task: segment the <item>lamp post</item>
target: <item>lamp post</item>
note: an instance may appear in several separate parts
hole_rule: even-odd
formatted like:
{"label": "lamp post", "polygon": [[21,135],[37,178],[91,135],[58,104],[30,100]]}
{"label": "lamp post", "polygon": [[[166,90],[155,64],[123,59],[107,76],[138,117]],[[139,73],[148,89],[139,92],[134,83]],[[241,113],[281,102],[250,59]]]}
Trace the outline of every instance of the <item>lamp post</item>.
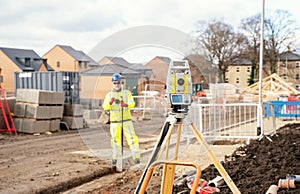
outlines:
{"label": "lamp post", "polygon": [[263,104],[262,95],[262,82],[263,58],[264,40],[264,14],[265,0],[262,0],[262,5],[261,22],[261,26],[260,43],[260,48],[259,65],[259,103],[258,114],[257,131],[257,135],[262,135],[263,128],[262,121],[262,108]]}

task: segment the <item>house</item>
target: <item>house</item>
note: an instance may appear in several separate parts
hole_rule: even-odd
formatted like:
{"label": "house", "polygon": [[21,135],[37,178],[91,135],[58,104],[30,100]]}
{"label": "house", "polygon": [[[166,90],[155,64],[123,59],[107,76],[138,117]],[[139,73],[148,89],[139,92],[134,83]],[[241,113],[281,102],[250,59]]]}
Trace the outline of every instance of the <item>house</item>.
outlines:
{"label": "house", "polygon": [[[168,74],[169,67],[171,60],[169,57],[157,56],[151,60],[147,63],[145,65],[147,68],[152,69],[152,76],[150,81],[148,82],[155,82],[155,84],[166,84],[166,82]],[[208,85],[202,74],[200,70],[190,59],[186,58],[184,58],[188,60],[190,68],[193,86],[193,95],[195,95],[197,91],[201,90],[199,85],[201,84],[201,89],[203,89],[203,85],[204,86],[208,87]]]}
{"label": "house", "polygon": [[60,71],[79,72],[84,71],[94,67],[96,67],[100,65],[82,51],[75,50],[75,49],[70,46],[60,45],[56,45],[46,53],[43,57],[48,59],[48,62],[55,71]]}
{"label": "house", "polygon": [[98,63],[101,65],[113,64],[117,64],[124,67],[125,68],[127,68],[140,72],[142,77],[144,77],[149,80],[152,74],[152,69],[150,69],[144,66],[143,64],[139,63],[129,63],[128,61],[121,57],[114,57],[106,56],[102,58]]}
{"label": "house", "polygon": [[278,59],[277,68],[278,75],[283,78],[284,81],[290,83],[292,87],[293,87],[300,91],[300,55],[297,54],[290,51],[288,51],[280,54]]}
{"label": "house", "polygon": [[5,91],[9,94],[13,94],[15,92],[14,89],[14,72],[34,72],[39,71],[43,72],[48,71],[53,71],[53,69],[48,63],[46,58],[41,58],[35,51],[26,49],[8,48],[0,47],[0,63],[1,73],[3,77],[3,81],[2,86],[7,90]]}
{"label": "house", "polygon": [[157,56],[145,64],[145,67],[149,69],[152,69],[152,75],[151,79],[152,79],[164,84],[165,83],[166,83],[168,73],[169,65],[171,61],[171,60],[169,57]]}
{"label": "house", "polygon": [[125,79],[125,88],[131,91],[133,95],[137,95],[138,79],[142,77],[141,73],[132,69],[123,66],[118,64],[105,64],[107,65],[102,65],[98,67],[84,71],[80,73],[81,77],[81,95],[80,95],[82,99],[103,99],[108,92],[112,90],[112,85],[111,78],[114,73],[120,73]]}
{"label": "house", "polygon": [[249,85],[249,81],[251,73],[252,63],[250,60],[244,59],[237,59],[230,65],[228,67],[226,71],[225,78],[225,82],[231,84],[235,86],[240,90],[244,89],[245,88]]}
{"label": "house", "polygon": [[[152,69],[146,68],[143,64],[139,63],[130,63],[123,58],[122,57],[118,57],[104,56],[98,63],[101,65],[105,65],[112,64],[117,65],[121,67],[126,68],[131,71],[139,72],[139,77],[137,78],[129,78],[127,75],[126,81],[126,85],[127,89],[130,89],[134,96],[135,95],[140,95],[142,90],[144,90],[147,83],[147,79],[149,81],[153,73],[152,74]],[[114,71],[117,72],[118,74],[118,71]]]}

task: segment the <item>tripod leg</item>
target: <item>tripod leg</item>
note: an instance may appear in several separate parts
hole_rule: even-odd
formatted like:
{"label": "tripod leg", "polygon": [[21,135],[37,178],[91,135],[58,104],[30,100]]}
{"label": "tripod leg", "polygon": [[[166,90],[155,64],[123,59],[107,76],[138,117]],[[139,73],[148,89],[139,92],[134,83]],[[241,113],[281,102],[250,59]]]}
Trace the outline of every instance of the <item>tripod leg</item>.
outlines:
{"label": "tripod leg", "polygon": [[217,169],[218,171],[221,175],[226,183],[234,194],[240,194],[240,192],[228,174],[224,168],[221,164],[216,158],[212,151],[210,150],[209,146],[200,132],[193,124],[192,122],[189,126],[190,128],[194,133],[198,141],[203,144],[207,152],[207,154],[210,159],[213,163]]}
{"label": "tripod leg", "polygon": [[[172,193],[172,190],[174,181],[176,165],[175,165],[167,163],[165,164],[164,165],[164,170],[162,178],[161,193]],[[172,160],[177,160],[178,156],[180,140],[181,136],[182,123],[179,123],[178,126],[178,130],[176,144],[174,159]],[[173,125],[169,128],[170,134],[168,138],[168,143],[170,143],[171,136]],[[169,148],[168,146],[166,149],[167,153],[168,154]],[[166,159],[168,159],[168,155],[167,156],[166,154]],[[169,146],[169,144],[167,145]]]}
{"label": "tripod leg", "polygon": [[148,162],[142,175],[140,179],[137,187],[135,191],[135,194],[139,194],[142,186],[142,184],[147,184],[149,183],[144,183],[144,180],[148,170],[150,166],[157,158],[159,152],[164,141],[166,136],[170,133],[169,128],[171,123],[169,122],[171,121],[165,121],[164,126],[163,124],[162,130],[160,134],[159,138],[155,146],[149,161]]}

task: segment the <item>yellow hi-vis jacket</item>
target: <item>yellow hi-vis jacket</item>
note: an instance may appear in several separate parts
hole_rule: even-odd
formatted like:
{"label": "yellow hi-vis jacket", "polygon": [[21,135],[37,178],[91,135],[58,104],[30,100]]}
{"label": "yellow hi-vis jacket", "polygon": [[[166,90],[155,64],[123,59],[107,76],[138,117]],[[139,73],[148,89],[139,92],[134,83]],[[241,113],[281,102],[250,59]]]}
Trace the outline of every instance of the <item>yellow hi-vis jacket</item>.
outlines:
{"label": "yellow hi-vis jacket", "polygon": [[[115,91],[113,90],[107,94],[102,105],[103,109],[107,111],[110,111],[110,122],[121,122],[123,116],[123,121],[126,121],[131,120],[131,116],[130,111],[131,108],[134,108],[135,104],[133,97],[130,91],[128,90],[119,91]],[[120,101],[121,102],[122,101],[128,105],[128,107],[123,107],[123,110],[122,109]],[[111,98],[113,98],[116,100],[111,104],[109,103]],[[123,115],[122,116],[122,111],[123,111]]]}

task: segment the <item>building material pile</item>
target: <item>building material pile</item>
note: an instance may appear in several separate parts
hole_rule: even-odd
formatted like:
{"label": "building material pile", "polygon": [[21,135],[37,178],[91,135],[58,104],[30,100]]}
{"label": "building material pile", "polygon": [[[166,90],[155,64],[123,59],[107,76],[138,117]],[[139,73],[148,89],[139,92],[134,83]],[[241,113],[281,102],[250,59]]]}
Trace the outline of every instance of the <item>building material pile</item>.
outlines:
{"label": "building material pile", "polygon": [[83,108],[81,104],[65,104],[64,107],[63,115],[63,119],[62,120],[68,125],[69,129],[79,129],[83,128]]}
{"label": "building material pile", "polygon": [[[300,93],[299,91],[292,87],[275,73],[267,77],[262,80],[262,97],[264,101],[275,100],[282,96],[299,95]],[[257,82],[248,87],[241,91],[241,96],[243,97],[244,101],[249,101],[256,102],[258,101],[259,89],[259,82]],[[251,96],[251,98],[248,97]]]}
{"label": "building material pile", "polygon": [[216,84],[210,84],[209,87],[210,89],[210,93],[207,93],[209,97],[212,97],[216,102],[217,103],[233,102],[238,101],[239,97],[239,94],[237,93],[237,89],[234,85],[226,83],[220,83]]}
{"label": "building material pile", "polygon": [[29,133],[43,133],[49,131],[54,131],[59,130],[60,126],[60,122],[62,118],[63,114],[64,92],[57,92],[41,90],[31,89],[18,89],[16,95],[16,103],[14,109],[14,120],[16,128],[18,132]]}

